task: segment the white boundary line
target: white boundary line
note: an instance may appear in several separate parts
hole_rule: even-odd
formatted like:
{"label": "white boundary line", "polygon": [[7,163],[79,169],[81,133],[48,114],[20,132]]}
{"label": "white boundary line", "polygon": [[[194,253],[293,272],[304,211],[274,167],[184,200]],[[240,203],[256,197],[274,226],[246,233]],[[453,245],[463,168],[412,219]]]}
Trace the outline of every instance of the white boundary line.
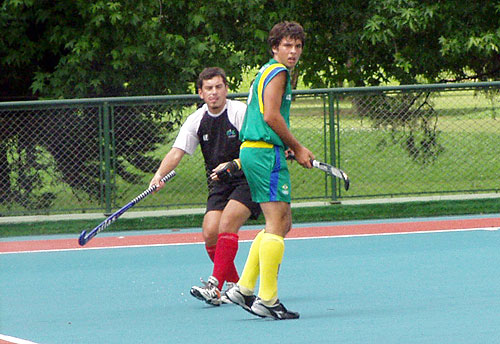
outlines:
{"label": "white boundary line", "polygon": [[[151,247],[172,246],[193,245],[204,244],[201,242],[189,242],[187,243],[175,243],[153,244],[139,244],[133,245],[111,246],[94,247],[84,248],[79,248],[57,249],[31,250],[11,252],[0,252],[0,255],[5,254],[31,253],[59,252],[74,251],[88,251],[92,250],[113,249],[138,248]],[[241,240],[240,242],[251,241],[249,240]]]}
{"label": "white boundary line", "polygon": [[[378,236],[401,235],[418,234],[439,233],[454,232],[477,231],[496,231],[500,229],[497,227],[481,227],[477,228],[454,229],[432,230],[411,231],[399,232],[374,233],[360,234],[331,235],[319,236],[300,237],[292,238],[285,238],[285,240],[302,240],[328,238],[344,238],[357,237]],[[12,252],[0,252],[0,255],[5,254],[36,253],[54,252],[77,251],[97,250],[108,249],[140,248],[147,247],[177,246],[190,245],[199,245],[204,243],[202,242],[192,242],[188,243],[175,243],[153,244],[140,244],[134,245],[112,246],[81,248],[55,249],[41,250],[32,250]],[[250,242],[254,239],[248,240],[240,240],[240,242]]]}
{"label": "white boundary line", "polygon": [[325,238],[344,238],[355,237],[378,236],[402,235],[415,234],[441,233],[454,232],[479,231],[496,231],[500,229],[497,227],[481,227],[479,228],[452,229],[434,230],[425,230],[415,231],[395,232],[377,233],[359,234],[353,234],[325,236],[310,237],[292,238],[285,238],[285,240],[312,239]]}
{"label": "white boundary line", "polygon": [[9,336],[0,334],[0,340],[2,340],[10,342],[16,344],[37,344],[37,343],[30,341],[25,340]]}

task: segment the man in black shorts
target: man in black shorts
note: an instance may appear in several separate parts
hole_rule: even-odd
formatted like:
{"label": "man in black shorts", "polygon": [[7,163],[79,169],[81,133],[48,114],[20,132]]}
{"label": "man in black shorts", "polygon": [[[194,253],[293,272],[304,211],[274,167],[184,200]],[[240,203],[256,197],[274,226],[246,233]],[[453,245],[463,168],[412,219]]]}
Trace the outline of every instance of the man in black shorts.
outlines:
{"label": "man in black shorts", "polygon": [[181,128],[173,146],[162,161],[150,184],[159,186],[158,190],[164,186],[160,179],[178,166],[185,153],[192,154],[199,143],[205,160],[209,192],[206,211],[202,226],[203,235],[207,252],[214,265],[213,272],[204,286],[191,288],[191,295],[216,307],[226,300],[220,292],[225,281],[228,288],[238,281],[239,276],[234,264],[234,259],[238,249],[238,231],[248,218],[257,218],[261,211],[259,205],[251,200],[251,193],[238,159],[240,147],[239,134],[247,106],[241,102],[227,99],[228,88],[225,73],[221,68],[211,67],[205,69],[200,73],[197,83],[198,94],[205,104],[187,118]]}

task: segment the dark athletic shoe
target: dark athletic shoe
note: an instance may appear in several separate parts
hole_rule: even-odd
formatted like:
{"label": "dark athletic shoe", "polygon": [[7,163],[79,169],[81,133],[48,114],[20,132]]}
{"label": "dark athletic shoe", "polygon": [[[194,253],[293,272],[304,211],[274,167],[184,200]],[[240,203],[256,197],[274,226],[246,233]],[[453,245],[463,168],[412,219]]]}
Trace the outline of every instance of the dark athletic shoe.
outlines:
{"label": "dark athletic shoe", "polygon": [[254,315],[261,316],[257,314],[255,314],[252,310],[252,305],[256,299],[255,295],[252,295],[248,296],[241,293],[239,286],[236,283],[233,287],[226,290],[225,294],[226,296],[231,302],[240,306],[245,310]]}
{"label": "dark athletic shoe", "polygon": [[272,318],[276,320],[297,319],[299,318],[299,313],[287,310],[283,304],[278,300],[276,302],[273,306],[267,306],[263,303],[261,299],[257,298],[253,304],[251,308],[252,312],[257,315],[261,317],[267,317]]}

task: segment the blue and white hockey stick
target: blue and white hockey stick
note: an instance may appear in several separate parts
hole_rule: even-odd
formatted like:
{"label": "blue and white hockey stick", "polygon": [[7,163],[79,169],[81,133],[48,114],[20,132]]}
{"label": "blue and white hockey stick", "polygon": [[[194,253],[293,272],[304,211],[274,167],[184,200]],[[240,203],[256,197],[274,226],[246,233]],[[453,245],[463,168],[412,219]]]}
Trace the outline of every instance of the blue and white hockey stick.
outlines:
{"label": "blue and white hockey stick", "polygon": [[[91,231],[87,236],[87,232],[85,229],[80,235],[78,241],[79,245],[83,246],[87,243],[101,231],[106,228],[125,212],[147,196],[153,192],[157,189],[157,185],[152,185],[146,190],[126,205],[111,215]],[[162,178],[161,181],[166,182],[171,179],[176,175],[176,171],[172,171]]]}

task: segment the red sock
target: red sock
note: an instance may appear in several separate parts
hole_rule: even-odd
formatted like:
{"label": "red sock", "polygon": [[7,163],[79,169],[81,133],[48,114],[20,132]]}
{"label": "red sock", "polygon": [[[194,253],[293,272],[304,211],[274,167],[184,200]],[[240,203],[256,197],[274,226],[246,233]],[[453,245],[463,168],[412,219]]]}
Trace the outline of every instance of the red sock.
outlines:
{"label": "red sock", "polygon": [[219,289],[221,289],[225,281],[236,283],[239,279],[238,273],[234,264],[234,260],[238,249],[238,234],[232,233],[220,233],[218,237],[217,248],[215,253],[213,275],[219,282]]}
{"label": "red sock", "polygon": [[205,245],[206,250],[212,262],[214,262],[216,250],[216,245],[211,246]]}

